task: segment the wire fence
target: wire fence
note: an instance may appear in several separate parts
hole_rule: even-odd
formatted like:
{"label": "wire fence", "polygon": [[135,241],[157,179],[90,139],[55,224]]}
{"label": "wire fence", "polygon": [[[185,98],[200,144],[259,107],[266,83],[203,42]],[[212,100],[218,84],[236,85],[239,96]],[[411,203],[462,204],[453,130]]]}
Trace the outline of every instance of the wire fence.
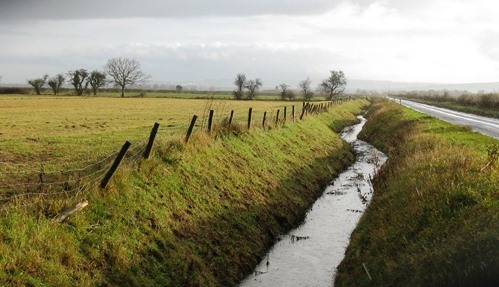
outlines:
{"label": "wire fence", "polygon": [[[62,195],[69,197],[83,194],[98,187],[105,188],[109,179],[120,165],[135,167],[140,166],[140,162],[148,157],[154,141],[159,124],[155,123],[155,127],[151,132],[148,139],[144,139],[134,144],[129,144],[131,148],[107,154],[99,161],[76,168],[46,170],[43,163],[33,164],[29,167],[25,164],[14,164],[7,162],[0,162],[0,210],[6,208],[6,203],[17,202],[22,206],[29,206],[28,198],[35,198],[48,199],[54,196]],[[211,100],[206,103],[199,124],[195,125],[197,116],[194,115],[184,143],[188,142],[195,126],[198,132],[211,132],[213,122],[229,128],[234,125],[247,126],[248,129],[258,127],[277,126],[300,120],[306,115],[324,112],[334,105],[348,99],[344,99],[316,104],[305,102],[300,107],[292,106],[273,111],[255,112],[251,109],[230,110],[226,103]],[[232,117],[235,113],[247,115],[247,123],[238,123],[232,122]]]}

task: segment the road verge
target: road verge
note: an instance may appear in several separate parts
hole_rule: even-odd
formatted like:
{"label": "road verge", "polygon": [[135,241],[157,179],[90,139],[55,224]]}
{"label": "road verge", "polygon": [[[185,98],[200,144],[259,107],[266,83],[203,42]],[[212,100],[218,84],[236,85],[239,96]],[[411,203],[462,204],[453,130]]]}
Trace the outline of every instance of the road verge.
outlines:
{"label": "road verge", "polygon": [[[374,181],[374,198],[353,233],[345,258],[338,268],[335,286],[497,286],[499,282],[499,218],[499,166],[493,152],[498,148],[499,141],[472,132],[465,128],[452,125],[399,106],[387,100],[377,99],[370,110],[367,124],[360,136],[385,152],[389,159],[380,171]],[[494,165],[488,164],[492,160]]]}

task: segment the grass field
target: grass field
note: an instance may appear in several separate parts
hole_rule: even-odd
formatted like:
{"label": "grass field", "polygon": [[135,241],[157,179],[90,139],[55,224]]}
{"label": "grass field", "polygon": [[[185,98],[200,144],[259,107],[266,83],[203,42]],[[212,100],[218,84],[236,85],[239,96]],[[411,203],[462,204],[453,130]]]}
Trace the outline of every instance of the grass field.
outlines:
{"label": "grass field", "polygon": [[193,114],[200,116],[195,128],[200,129],[202,124],[206,127],[207,108],[215,109],[215,122],[219,122],[234,110],[234,122],[242,124],[246,122],[249,107],[253,108],[254,125],[258,125],[265,110],[270,117],[278,110],[295,104],[297,111],[301,109],[301,102],[215,100],[195,99],[145,98],[77,97],[63,97],[19,95],[15,96],[0,96],[0,163],[12,165],[35,167],[43,164],[47,170],[81,166],[118,150],[126,139],[133,144],[143,143],[147,138],[154,122],[158,122],[160,126],[158,137],[162,139],[184,137]]}
{"label": "grass field", "polygon": [[[178,93],[174,91],[164,90],[138,90],[132,89],[125,93],[125,98],[168,98],[191,99],[224,99],[229,100],[234,99],[233,91],[194,91],[188,90]],[[0,95],[12,95],[16,94],[25,96],[30,95],[35,95],[34,90],[27,88],[10,88],[14,91],[4,91],[10,89],[0,87]],[[260,100],[280,100],[279,91],[275,90],[260,91],[253,100],[257,101]],[[121,93],[118,91],[110,89],[103,89],[98,92],[97,97],[106,97],[117,98],[121,97]],[[66,88],[59,92],[58,96],[69,97],[75,97],[75,93],[74,90]],[[320,94],[315,94],[312,100],[315,101],[320,101],[325,100],[325,96]],[[53,93],[49,89],[44,89],[41,94],[41,96],[53,96]],[[302,96],[299,92],[295,91],[295,96],[294,100],[298,101],[302,100]],[[94,97],[88,89],[84,96],[89,97]]]}
{"label": "grass field", "polygon": [[[0,286],[234,286],[251,271],[278,236],[301,221],[310,206],[322,191],[322,187],[355,159],[350,147],[334,132],[356,121],[356,116],[370,103],[364,99],[333,105],[329,112],[309,116],[293,124],[265,130],[257,128],[232,136],[214,138],[200,132],[187,144],[170,141],[166,138],[158,140],[150,159],[121,167],[106,189],[89,189],[59,197],[47,196],[27,203],[22,199],[0,207]],[[55,223],[50,220],[69,206],[83,199],[88,200],[89,206],[62,223]],[[107,120],[126,116],[114,111],[113,106],[130,99],[94,99],[100,103],[110,100]],[[280,103],[262,103],[261,108],[276,108]],[[248,102],[233,102],[246,111]],[[139,102],[125,106],[134,111]],[[91,138],[82,129],[81,136]],[[87,118],[97,111],[87,111]],[[51,105],[47,110],[56,111]],[[150,100],[159,106],[158,100]],[[119,130],[117,135],[127,134]],[[44,139],[42,131],[38,136]]]}

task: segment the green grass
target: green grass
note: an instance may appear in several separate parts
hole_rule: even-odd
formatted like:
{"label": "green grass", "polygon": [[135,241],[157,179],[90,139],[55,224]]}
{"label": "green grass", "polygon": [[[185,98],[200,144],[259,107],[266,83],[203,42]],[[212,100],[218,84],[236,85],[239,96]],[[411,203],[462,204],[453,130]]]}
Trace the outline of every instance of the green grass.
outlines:
{"label": "green grass", "polygon": [[[139,90],[133,89],[125,92],[125,98],[166,98],[189,99],[222,99],[227,100],[234,99],[233,91],[185,91],[178,93],[173,91],[161,90]],[[270,91],[268,90],[257,93],[253,101],[281,100],[278,91]],[[98,97],[117,98],[121,97],[121,92],[107,89],[103,89],[98,92],[97,96],[92,95],[88,89],[84,96],[85,97]],[[64,97],[75,97],[75,91],[71,89],[65,89],[57,95]],[[30,89],[20,88],[24,90],[24,93],[15,96],[23,96],[36,95]],[[48,89],[44,89],[40,96],[53,96],[53,93]],[[323,95],[315,95],[312,100],[315,101],[322,101],[326,99]],[[298,93],[292,101],[302,101],[303,97],[300,95]],[[14,94],[3,94],[6,95],[16,95]],[[2,95],[1,90],[0,95]]]}
{"label": "green grass", "polygon": [[[385,100],[377,100],[370,111],[368,121],[360,136],[373,143],[388,154],[389,159],[375,179],[373,200],[353,233],[345,258],[337,270],[336,286],[497,286],[499,282],[499,193],[499,163],[484,169],[490,159],[487,151],[493,147],[499,148],[499,141],[473,132],[467,128],[455,126],[396,105]],[[373,280],[368,279],[363,264],[367,267]]]}
{"label": "green grass", "polygon": [[[150,160],[142,162],[139,169],[134,165],[124,165],[106,190],[87,190],[77,194],[15,202],[0,211],[0,285],[17,286],[202,286],[234,286],[251,271],[278,236],[302,220],[306,211],[322,191],[322,187],[354,160],[351,148],[333,132],[356,121],[355,116],[369,103],[363,99],[336,105],[328,112],[282,127],[272,127],[265,130],[256,129],[233,136],[211,137],[198,132],[187,146],[175,140],[159,139]],[[50,219],[66,207],[80,199],[87,199],[90,205],[61,224],[50,223]]]}
{"label": "green grass", "polygon": [[206,100],[198,99],[138,98],[72,97],[32,96],[19,95],[17,96],[0,96],[0,162],[12,165],[20,165],[21,169],[27,167],[38,167],[43,164],[45,168],[58,170],[73,167],[80,167],[93,162],[119,149],[124,141],[128,140],[135,144],[143,143],[147,138],[154,122],[158,122],[160,126],[158,137],[165,140],[184,137],[193,114],[200,116],[195,130],[207,127],[207,108],[215,109],[215,123],[229,116],[231,110],[235,110],[234,123],[244,123],[247,117],[248,108],[252,106],[254,113],[254,124],[258,125],[265,110],[270,115],[275,115],[276,111],[286,106],[290,109],[292,105],[296,106],[297,112],[301,110],[301,102],[263,101]]}

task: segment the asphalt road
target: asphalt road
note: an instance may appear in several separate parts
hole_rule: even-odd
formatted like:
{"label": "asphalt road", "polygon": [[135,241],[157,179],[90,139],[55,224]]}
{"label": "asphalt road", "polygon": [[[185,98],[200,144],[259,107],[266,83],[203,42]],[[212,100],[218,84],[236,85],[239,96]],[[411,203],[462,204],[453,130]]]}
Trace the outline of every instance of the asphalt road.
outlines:
{"label": "asphalt road", "polygon": [[[471,127],[475,131],[494,138],[499,139],[499,119],[490,118],[469,114],[423,104],[410,101],[406,100],[402,100],[401,104],[415,110],[457,125],[466,126]],[[401,103],[397,98],[396,102]]]}

